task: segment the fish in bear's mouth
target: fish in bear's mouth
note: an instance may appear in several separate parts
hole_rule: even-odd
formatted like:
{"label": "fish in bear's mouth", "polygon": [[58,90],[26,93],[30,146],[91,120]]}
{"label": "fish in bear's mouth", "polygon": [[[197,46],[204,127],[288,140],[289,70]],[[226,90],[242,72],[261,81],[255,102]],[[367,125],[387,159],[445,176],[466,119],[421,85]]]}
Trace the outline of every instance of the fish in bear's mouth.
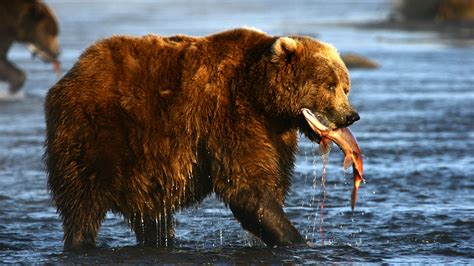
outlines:
{"label": "fish in bear's mouth", "polygon": [[[315,118],[314,122],[318,123],[319,125],[323,127],[327,130],[336,128],[335,123],[331,122],[327,117],[327,116],[319,112],[312,112],[308,109],[304,108],[302,109],[303,113],[304,116],[305,112],[304,110],[309,113],[307,114]],[[316,134],[318,133],[316,132],[315,132]],[[306,119],[306,114],[305,117]]]}
{"label": "fish in bear's mouth", "polygon": [[31,53],[33,57],[34,57],[38,56],[43,62],[48,63],[48,62],[52,63],[54,72],[56,73],[58,77],[60,76],[61,72],[61,64],[59,60],[57,58],[58,54],[54,54],[54,53],[48,50],[39,48],[39,47],[31,43],[27,45],[28,51],[29,49]]}
{"label": "fish in bear's mouth", "polygon": [[353,166],[354,184],[351,199],[351,207],[354,211],[359,186],[363,180],[363,166],[362,155],[356,139],[349,128],[333,128],[328,125],[327,119],[323,116],[317,113],[315,114],[306,108],[302,108],[301,111],[307,122],[316,135],[320,136],[320,151],[324,154],[329,152],[331,141],[334,141],[342,150],[345,156],[343,166],[345,170],[352,165]]}

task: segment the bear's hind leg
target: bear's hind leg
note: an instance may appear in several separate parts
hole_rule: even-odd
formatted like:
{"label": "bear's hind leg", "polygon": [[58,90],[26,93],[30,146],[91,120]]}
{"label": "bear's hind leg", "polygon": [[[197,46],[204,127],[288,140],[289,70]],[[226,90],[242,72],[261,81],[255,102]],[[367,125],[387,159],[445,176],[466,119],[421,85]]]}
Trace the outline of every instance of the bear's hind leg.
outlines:
{"label": "bear's hind leg", "polygon": [[69,199],[67,204],[73,205],[65,207],[61,202],[58,202],[59,210],[63,222],[64,236],[64,250],[68,251],[75,250],[91,249],[95,247],[95,242],[101,223],[104,219],[106,214],[106,209],[91,201],[91,197],[84,196],[85,199],[75,199],[75,201],[71,203],[71,199]]}
{"label": "bear's hind leg", "polygon": [[137,242],[141,245],[152,247],[169,247],[173,246],[174,236],[174,230],[173,219],[172,214],[157,214],[156,216],[152,216],[148,214],[134,214],[131,220],[131,225],[136,235]]}
{"label": "bear's hind leg", "polygon": [[[70,175],[57,175],[58,169],[50,168],[50,172],[48,184],[52,194],[52,197],[63,224],[64,236],[64,250],[67,251],[89,249],[95,247],[95,241],[101,224],[110,208],[110,202],[106,196],[109,192],[101,187],[96,187],[88,180],[93,177],[85,177],[81,178],[76,172]],[[55,162],[52,156],[49,156],[48,166]]]}

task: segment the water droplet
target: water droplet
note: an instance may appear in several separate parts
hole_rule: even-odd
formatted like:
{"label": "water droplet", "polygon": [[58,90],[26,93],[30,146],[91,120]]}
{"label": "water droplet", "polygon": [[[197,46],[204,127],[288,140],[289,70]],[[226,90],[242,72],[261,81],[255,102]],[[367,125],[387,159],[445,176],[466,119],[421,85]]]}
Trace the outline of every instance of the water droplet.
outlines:
{"label": "water droplet", "polygon": [[[145,236],[145,228],[144,224],[143,213],[140,213],[140,228],[142,236]],[[141,244],[144,246],[145,242],[143,241]]]}
{"label": "water droplet", "polygon": [[168,224],[166,223],[168,223],[166,211],[165,209],[164,218],[164,227],[165,241],[164,246],[167,247],[168,247]]}
{"label": "water droplet", "polygon": [[163,243],[162,242],[162,232],[161,227],[162,229],[162,223],[161,214],[158,214],[158,243],[159,241],[158,246],[161,247]]}
{"label": "water droplet", "polygon": [[224,230],[220,229],[220,244],[222,247],[223,243],[223,231]]}
{"label": "water droplet", "polygon": [[155,217],[155,221],[156,237],[156,246],[158,246],[158,248],[160,244],[159,242],[160,236],[159,232],[159,228],[158,223],[159,225],[158,218],[159,217]]}

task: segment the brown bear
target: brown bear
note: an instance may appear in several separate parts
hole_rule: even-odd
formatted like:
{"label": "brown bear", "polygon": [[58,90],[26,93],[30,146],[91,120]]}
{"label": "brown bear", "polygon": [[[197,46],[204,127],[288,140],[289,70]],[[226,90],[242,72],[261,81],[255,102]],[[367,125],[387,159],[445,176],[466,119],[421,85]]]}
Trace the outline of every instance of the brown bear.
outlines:
{"label": "brown bear", "polygon": [[117,36],[99,41],[87,49],[68,73],[48,91],[45,103],[46,129],[45,162],[49,176],[48,185],[64,226],[64,246],[66,250],[93,247],[100,225],[108,211],[123,215],[135,232],[138,242],[146,245],[171,246],[174,235],[172,219],[174,211],[195,204],[213,192],[228,206],[242,226],[270,246],[305,245],[305,240],[290,222],[283,211],[284,201],[290,186],[298,139],[298,129],[317,142],[321,138],[311,130],[302,114],[301,108],[307,108],[320,116],[332,128],[347,127],[360,118],[348,101],[349,85],[348,71],[334,47],[307,37],[275,37],[256,30],[244,28],[231,30],[200,38],[184,36],[162,37],[151,35],[140,37]]}
{"label": "brown bear", "polygon": [[57,39],[58,33],[58,24],[51,10],[42,2],[35,0],[2,0],[0,3],[0,80],[5,81],[9,83],[9,90],[12,94],[21,89],[26,78],[26,76],[23,71],[19,69],[7,59],[8,50],[15,41],[27,44],[32,53],[39,56],[44,62],[53,62],[56,72],[59,72],[59,62],[57,59],[59,55],[59,47]]}

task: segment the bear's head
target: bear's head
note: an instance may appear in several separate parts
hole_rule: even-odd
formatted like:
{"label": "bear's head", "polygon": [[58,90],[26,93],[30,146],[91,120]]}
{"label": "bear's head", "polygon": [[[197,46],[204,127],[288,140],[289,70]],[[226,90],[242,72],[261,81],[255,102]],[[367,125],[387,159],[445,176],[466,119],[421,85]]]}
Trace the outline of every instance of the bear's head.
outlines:
{"label": "bear's head", "polygon": [[349,102],[348,97],[350,86],[348,71],[335,48],[328,44],[320,42],[308,37],[277,37],[273,42],[269,50],[258,63],[258,72],[266,74],[255,78],[259,84],[255,97],[258,105],[267,113],[276,118],[284,119],[288,121],[297,121],[298,128],[310,137],[316,137],[305,121],[302,114],[302,108],[308,108],[326,126],[331,129],[347,127],[359,119],[359,115]]}
{"label": "bear's head", "polygon": [[27,43],[29,48],[33,55],[37,55],[44,61],[54,61],[59,56],[60,50],[57,37],[59,32],[58,24],[52,12],[44,3],[37,1],[32,1],[22,16],[17,33],[18,41]]}

